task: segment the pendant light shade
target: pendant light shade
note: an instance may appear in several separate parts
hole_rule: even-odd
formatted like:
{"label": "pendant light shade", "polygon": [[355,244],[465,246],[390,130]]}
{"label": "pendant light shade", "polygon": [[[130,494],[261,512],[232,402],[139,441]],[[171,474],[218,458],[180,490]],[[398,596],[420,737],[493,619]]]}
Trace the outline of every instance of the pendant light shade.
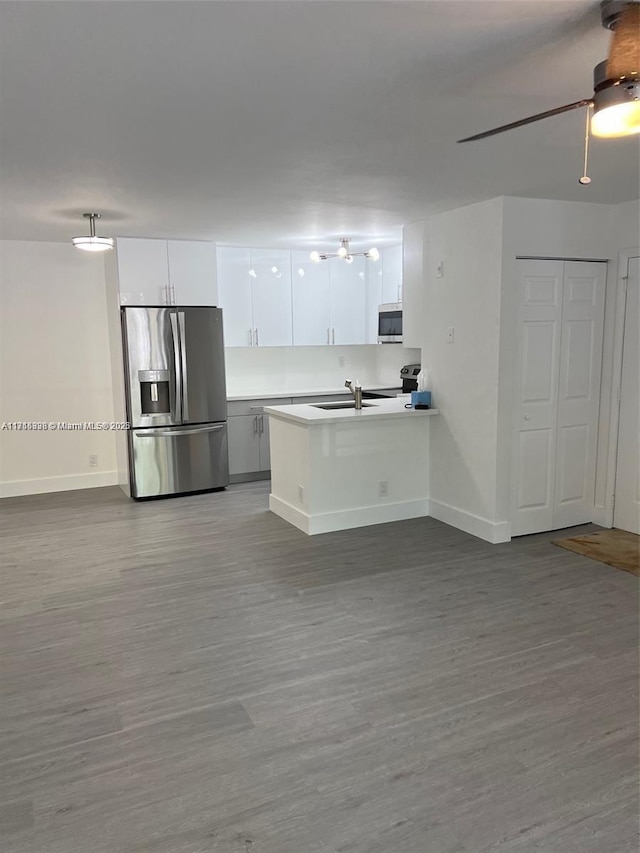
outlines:
{"label": "pendant light shade", "polygon": [[88,219],[90,224],[90,235],[73,237],[71,243],[77,248],[91,252],[103,252],[113,248],[114,242],[113,238],[107,237],[97,236],[95,232],[95,220],[102,216],[98,213],[83,213],[84,218]]}

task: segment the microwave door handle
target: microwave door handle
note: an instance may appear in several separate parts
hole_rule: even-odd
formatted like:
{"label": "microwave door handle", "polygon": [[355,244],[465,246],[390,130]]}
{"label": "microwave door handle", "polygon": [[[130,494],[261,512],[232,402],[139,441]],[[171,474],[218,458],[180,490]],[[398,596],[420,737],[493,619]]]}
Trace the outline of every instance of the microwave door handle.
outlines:
{"label": "microwave door handle", "polygon": [[178,318],[180,337],[180,357],[182,369],[182,420],[186,422],[189,418],[188,391],[188,382],[187,369],[186,346],[185,315],[182,311],[178,313]]}
{"label": "microwave door handle", "polygon": [[169,316],[171,325],[175,380],[175,411],[174,418],[176,422],[181,422],[182,418],[181,413],[182,391],[182,375],[180,357],[180,349],[178,327],[178,320],[176,312],[171,311]]}

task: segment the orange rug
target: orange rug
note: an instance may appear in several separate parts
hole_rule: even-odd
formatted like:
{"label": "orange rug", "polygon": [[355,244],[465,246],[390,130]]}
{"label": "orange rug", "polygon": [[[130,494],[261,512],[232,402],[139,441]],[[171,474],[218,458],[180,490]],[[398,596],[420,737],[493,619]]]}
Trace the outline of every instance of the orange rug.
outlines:
{"label": "orange rug", "polygon": [[615,529],[611,529],[595,533],[559,540],[555,540],[552,544],[580,554],[591,559],[596,560],[621,570],[640,576],[640,536],[626,531]]}

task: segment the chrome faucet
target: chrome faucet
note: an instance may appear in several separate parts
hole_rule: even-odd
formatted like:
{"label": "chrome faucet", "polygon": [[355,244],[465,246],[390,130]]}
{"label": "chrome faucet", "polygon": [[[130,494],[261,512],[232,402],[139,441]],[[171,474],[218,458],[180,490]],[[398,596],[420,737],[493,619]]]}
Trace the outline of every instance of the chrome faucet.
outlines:
{"label": "chrome faucet", "polygon": [[362,388],[359,382],[356,379],[355,387],[350,379],[345,380],[345,386],[350,390],[354,398],[355,402],[355,409],[358,410],[362,409]]}

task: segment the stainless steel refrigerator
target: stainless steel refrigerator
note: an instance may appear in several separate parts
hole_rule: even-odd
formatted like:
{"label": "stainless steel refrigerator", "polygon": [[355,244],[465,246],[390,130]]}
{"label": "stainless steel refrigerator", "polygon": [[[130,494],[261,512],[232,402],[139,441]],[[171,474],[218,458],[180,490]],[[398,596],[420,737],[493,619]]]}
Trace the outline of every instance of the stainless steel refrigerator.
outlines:
{"label": "stainless steel refrigerator", "polygon": [[130,426],[128,437],[130,494],[135,498],[148,498],[221,488],[229,483],[225,373],[222,311],[218,307],[125,307],[121,309],[127,417]]}

